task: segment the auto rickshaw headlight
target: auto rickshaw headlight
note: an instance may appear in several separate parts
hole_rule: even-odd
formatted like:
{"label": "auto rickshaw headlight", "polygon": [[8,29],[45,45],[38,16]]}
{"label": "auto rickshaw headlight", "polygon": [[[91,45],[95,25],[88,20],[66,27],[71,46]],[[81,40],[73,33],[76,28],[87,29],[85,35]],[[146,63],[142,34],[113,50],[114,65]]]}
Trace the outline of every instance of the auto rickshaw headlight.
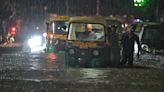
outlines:
{"label": "auto rickshaw headlight", "polygon": [[93,53],[94,56],[98,56],[99,55],[99,51],[98,50],[94,50]]}
{"label": "auto rickshaw headlight", "polygon": [[69,54],[71,55],[75,54],[75,50],[73,49],[69,49]]}
{"label": "auto rickshaw headlight", "polygon": [[52,39],[53,38],[53,34],[50,34],[50,38]]}

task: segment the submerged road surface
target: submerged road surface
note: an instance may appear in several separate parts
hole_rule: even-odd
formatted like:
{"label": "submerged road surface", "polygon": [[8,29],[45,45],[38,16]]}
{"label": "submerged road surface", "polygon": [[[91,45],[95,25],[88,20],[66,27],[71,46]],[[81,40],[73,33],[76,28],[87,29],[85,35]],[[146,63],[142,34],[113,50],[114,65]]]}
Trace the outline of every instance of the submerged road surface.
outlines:
{"label": "submerged road surface", "polygon": [[[57,61],[53,61],[49,60],[46,58],[46,54],[42,53],[35,53],[19,52],[15,52],[13,53],[1,53],[0,56],[0,92],[164,92],[164,71],[163,67],[159,66],[159,64],[154,64],[152,60],[147,61],[143,60],[142,59],[135,62],[135,67],[133,68],[125,68],[127,67],[119,68],[71,68],[66,65],[63,64],[65,59],[63,55]],[[146,62],[148,63],[143,63]]]}

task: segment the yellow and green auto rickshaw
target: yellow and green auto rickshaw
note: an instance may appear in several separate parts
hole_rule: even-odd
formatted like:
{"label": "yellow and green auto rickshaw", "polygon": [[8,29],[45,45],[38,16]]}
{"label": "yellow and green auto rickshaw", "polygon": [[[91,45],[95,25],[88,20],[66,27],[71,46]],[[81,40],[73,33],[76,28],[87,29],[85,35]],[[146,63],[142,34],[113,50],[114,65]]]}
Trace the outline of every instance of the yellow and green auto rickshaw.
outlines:
{"label": "yellow and green auto rickshaw", "polygon": [[[69,27],[67,41],[67,50],[66,50],[68,54],[67,64],[73,67],[106,67],[110,65],[118,65],[120,61],[119,62],[120,57],[119,48],[115,51],[116,50],[111,50],[111,47],[113,43],[110,42],[110,32],[112,31],[108,30],[111,28],[108,28],[106,18],[102,17],[71,17],[69,23]],[[118,39],[114,42],[118,43]],[[117,51],[119,52],[116,52]]]}
{"label": "yellow and green auto rickshaw", "polygon": [[50,18],[50,19],[47,23],[47,49],[46,47],[48,53],[49,52],[54,52],[63,51],[65,50],[66,42],[67,32],[68,26],[68,22],[70,17],[68,16],[57,16]]}

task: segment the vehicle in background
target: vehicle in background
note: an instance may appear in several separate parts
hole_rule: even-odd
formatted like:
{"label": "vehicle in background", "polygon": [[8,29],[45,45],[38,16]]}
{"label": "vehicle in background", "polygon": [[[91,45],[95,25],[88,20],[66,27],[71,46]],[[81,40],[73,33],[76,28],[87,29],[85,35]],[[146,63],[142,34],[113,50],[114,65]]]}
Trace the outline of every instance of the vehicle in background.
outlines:
{"label": "vehicle in background", "polygon": [[[111,47],[113,43],[111,42],[110,35],[111,30],[108,31],[109,28],[107,26],[107,22],[105,18],[103,17],[71,17],[69,22],[69,26],[67,43],[67,47],[68,59],[67,58],[68,65],[75,67],[77,66],[80,67],[106,67],[110,65],[118,65],[120,56],[119,58],[120,53],[112,52],[113,51]],[[118,41],[116,41],[114,42],[118,43]]]}
{"label": "vehicle in background", "polygon": [[164,28],[163,24],[159,23],[147,22],[149,23],[144,23],[144,25],[141,31],[140,32],[139,36],[140,38],[142,51],[154,54],[164,54]]}
{"label": "vehicle in background", "polygon": [[19,32],[17,28],[15,25],[11,25],[8,29],[9,30],[5,30],[7,31],[2,34],[0,34],[0,47],[1,51],[4,50],[4,51],[8,49],[11,50],[17,50],[15,49],[21,50],[23,46],[23,43],[20,38],[21,37],[21,33],[19,29]]}
{"label": "vehicle in background", "polygon": [[47,37],[46,46],[46,50],[47,52],[51,52],[58,51],[56,52],[60,51],[64,51],[65,50],[66,42],[67,33],[68,27],[69,16],[55,16],[51,18],[50,18],[47,23]]}

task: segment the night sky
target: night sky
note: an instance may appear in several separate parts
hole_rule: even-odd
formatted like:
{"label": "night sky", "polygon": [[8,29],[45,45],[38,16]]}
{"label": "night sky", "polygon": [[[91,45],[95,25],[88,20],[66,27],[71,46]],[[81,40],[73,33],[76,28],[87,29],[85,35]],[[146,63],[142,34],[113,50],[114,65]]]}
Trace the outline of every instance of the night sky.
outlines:
{"label": "night sky", "polygon": [[[41,29],[45,30],[45,23],[50,13],[51,14],[63,15],[76,16],[96,16],[96,12],[97,0],[1,0],[0,3],[0,25],[2,25],[3,20],[4,21],[9,23],[7,24],[12,24],[17,18],[21,18],[23,22],[23,25],[25,25],[24,30],[29,30],[29,28],[31,28],[30,30],[34,30],[36,26],[40,26],[44,28]],[[156,10],[156,6],[158,6],[158,14],[163,13],[164,3],[163,5],[164,1],[163,0],[159,0],[159,2],[157,3],[158,0],[150,0],[149,4],[146,6],[142,8],[138,8],[133,6],[133,0],[100,0],[99,7],[99,12],[101,16],[120,15],[125,15],[130,14],[128,15],[133,15],[136,17],[147,18],[152,19],[157,17]],[[1,30],[3,28],[0,26]]]}

